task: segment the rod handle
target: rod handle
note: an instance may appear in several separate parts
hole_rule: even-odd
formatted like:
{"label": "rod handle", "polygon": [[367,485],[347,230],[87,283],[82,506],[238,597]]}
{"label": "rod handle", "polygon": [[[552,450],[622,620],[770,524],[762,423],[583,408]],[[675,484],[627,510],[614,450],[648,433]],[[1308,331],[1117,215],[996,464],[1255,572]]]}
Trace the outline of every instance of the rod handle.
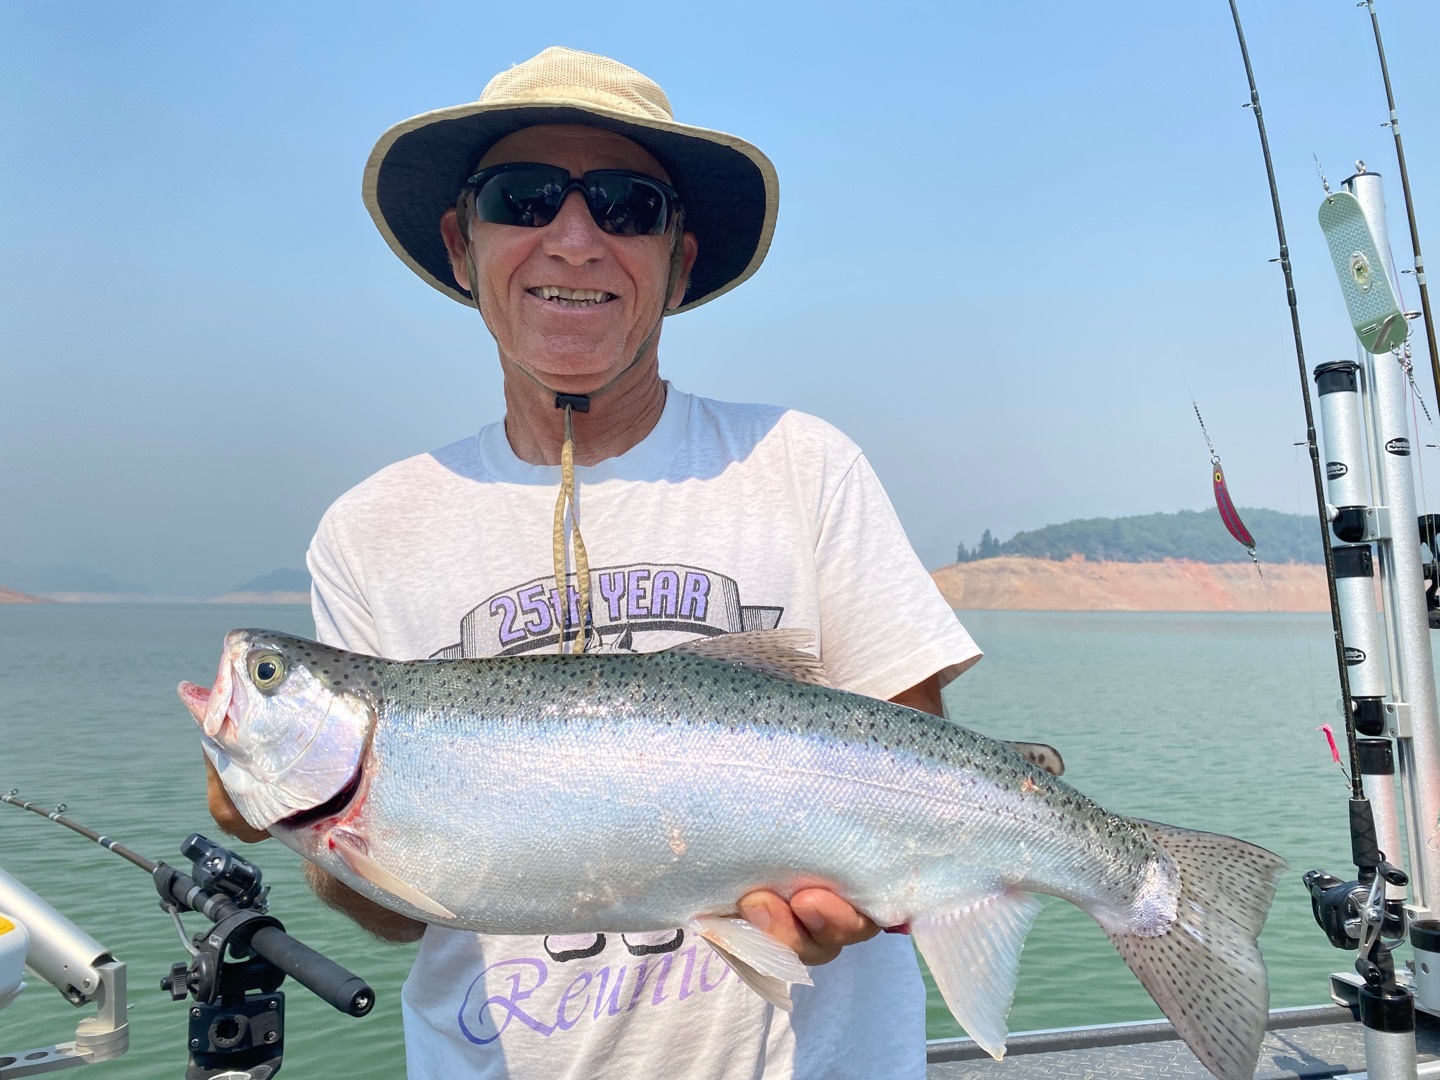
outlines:
{"label": "rod handle", "polygon": [[364,980],[274,925],[258,928],[249,939],[249,948],[272,963],[335,1009],[352,1016],[360,1017],[370,1012],[375,1002],[375,993]]}

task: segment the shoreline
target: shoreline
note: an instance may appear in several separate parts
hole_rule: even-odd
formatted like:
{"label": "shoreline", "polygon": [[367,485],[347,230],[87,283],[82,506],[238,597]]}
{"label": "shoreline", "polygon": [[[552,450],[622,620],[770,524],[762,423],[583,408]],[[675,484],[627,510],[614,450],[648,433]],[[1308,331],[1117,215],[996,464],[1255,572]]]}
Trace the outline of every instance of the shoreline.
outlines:
{"label": "shoreline", "polygon": [[1314,564],[1261,564],[1260,573],[1251,562],[1214,564],[1183,560],[1137,563],[1093,561],[1076,554],[1063,561],[1009,556],[952,564],[932,571],[932,577],[952,608],[973,610],[1219,612],[1324,612],[1330,609],[1323,565]]}
{"label": "shoreline", "polygon": [[[1259,573],[1251,562],[1214,564],[1174,559],[1146,563],[1093,561],[1076,554],[1064,561],[1010,556],[947,565],[930,572],[949,605],[954,609],[1035,611],[1320,612],[1329,611],[1324,567],[1317,564],[1262,564]],[[308,604],[309,594],[302,592],[233,593],[213,598],[166,598],[75,593],[33,596],[0,586],[0,603],[155,602]]]}

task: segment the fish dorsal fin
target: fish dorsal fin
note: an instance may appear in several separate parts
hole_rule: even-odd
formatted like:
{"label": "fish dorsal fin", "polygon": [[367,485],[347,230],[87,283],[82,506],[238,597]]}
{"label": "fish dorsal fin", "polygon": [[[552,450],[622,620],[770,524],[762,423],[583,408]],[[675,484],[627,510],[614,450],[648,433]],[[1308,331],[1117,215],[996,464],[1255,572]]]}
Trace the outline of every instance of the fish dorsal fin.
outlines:
{"label": "fish dorsal fin", "polygon": [[773,629],[732,633],[691,640],[665,650],[670,653],[687,654],[730,663],[770,676],[813,685],[829,686],[823,663],[805,648],[814,642],[814,633],[804,629]]}
{"label": "fish dorsal fin", "polygon": [[697,918],[690,924],[693,931],[706,940],[742,981],[769,1003],[787,1012],[793,1008],[790,992],[791,984],[814,985],[807,969],[794,952],[747,921],[736,917],[706,916]]}
{"label": "fish dorsal fin", "polygon": [[1034,894],[1017,891],[989,895],[962,909],[940,916],[912,921],[911,933],[953,1015],[977,1045],[998,1060],[1003,1058],[1007,1033],[1006,1019],[1014,996],[1021,949],[1031,926],[1042,905]]}

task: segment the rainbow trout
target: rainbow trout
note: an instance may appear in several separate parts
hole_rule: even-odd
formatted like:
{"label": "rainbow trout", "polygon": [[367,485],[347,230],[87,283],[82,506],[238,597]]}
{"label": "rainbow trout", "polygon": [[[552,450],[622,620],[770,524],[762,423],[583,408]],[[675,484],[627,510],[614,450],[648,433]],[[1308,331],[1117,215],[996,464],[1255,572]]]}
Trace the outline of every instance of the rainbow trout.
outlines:
{"label": "rainbow trout", "polygon": [[179,693],[200,726],[204,747],[241,814],[359,892],[414,919],[495,934],[616,933],[685,928],[705,938],[749,986],[780,1007],[790,1007],[789,985],[811,981],[796,955],[735,915],[737,899],[760,886],[787,896],[812,885],[834,890],[883,927],[909,929],[957,1021],[990,1054],[1002,1056],[1021,947],[1046,893],[1075,903],[1094,918],[1203,1064],[1225,1080],[1252,1076],[1267,1016],[1267,978],[1257,942],[1284,861],[1249,842],[1114,815],[1002,744],[945,719],[825,686],[806,631],[765,631],[697,640],[662,652],[394,662],[260,629],[228,633],[213,690],[182,682]]}

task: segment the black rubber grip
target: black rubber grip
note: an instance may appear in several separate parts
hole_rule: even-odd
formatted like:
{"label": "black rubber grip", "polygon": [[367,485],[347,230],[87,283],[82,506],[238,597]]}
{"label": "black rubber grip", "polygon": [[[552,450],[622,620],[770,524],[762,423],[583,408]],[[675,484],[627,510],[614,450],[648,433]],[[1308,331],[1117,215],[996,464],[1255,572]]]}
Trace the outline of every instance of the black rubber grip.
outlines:
{"label": "black rubber grip", "polygon": [[250,949],[268,960],[336,1009],[353,1016],[365,1016],[375,1004],[375,993],[365,981],[276,927],[268,926],[256,930],[249,940]]}

